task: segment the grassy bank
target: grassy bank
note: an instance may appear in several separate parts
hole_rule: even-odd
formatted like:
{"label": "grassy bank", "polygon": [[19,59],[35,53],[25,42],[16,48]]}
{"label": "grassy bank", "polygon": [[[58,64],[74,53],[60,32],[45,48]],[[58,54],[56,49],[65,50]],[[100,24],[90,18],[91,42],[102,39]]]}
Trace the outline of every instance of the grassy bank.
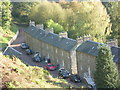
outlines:
{"label": "grassy bank", "polygon": [[2,55],[0,55],[1,58],[2,56],[2,60],[0,60],[1,65],[2,69],[2,87],[11,88],[61,88],[65,87],[63,88],[69,87],[68,83],[63,79],[60,79],[54,78],[50,75],[48,71],[47,71],[42,68],[34,66],[28,66],[26,65],[18,59],[14,57],[13,59],[12,57],[12,59],[7,56],[8,57],[6,57]]}
{"label": "grassy bank", "polygon": [[18,29],[18,27],[14,24],[12,24],[10,30],[3,30],[0,26],[0,48],[2,48],[6,47],[6,45],[11,38],[15,35]]}

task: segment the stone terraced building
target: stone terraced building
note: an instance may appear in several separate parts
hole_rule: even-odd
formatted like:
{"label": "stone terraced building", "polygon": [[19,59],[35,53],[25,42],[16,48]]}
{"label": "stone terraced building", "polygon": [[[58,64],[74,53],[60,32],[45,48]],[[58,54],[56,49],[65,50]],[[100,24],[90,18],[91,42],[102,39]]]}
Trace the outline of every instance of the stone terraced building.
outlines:
{"label": "stone terraced building", "polygon": [[48,29],[48,30],[39,29],[34,26],[33,26],[29,27],[29,28],[25,30],[24,37],[25,35],[25,41],[30,47],[33,51],[38,52],[40,53],[42,57],[45,57],[46,56],[51,59],[52,62],[56,64],[60,64],[60,67],[62,67],[69,71],[69,72],[73,73],[77,73],[77,68],[76,64],[77,66],[76,59],[76,54],[75,47],[76,49],[78,45],[77,41],[69,38],[67,38],[67,33],[61,33],[58,35],[53,33],[52,30]]}
{"label": "stone terraced building", "polygon": [[[61,69],[62,68],[65,68],[67,70],[71,73],[76,74],[80,74],[78,75],[83,76],[86,72],[90,74],[93,78],[93,73],[95,69],[95,59],[97,55],[98,50],[97,48],[100,43],[94,42],[90,40],[89,36],[85,37],[84,40],[80,38],[75,40],[67,37],[67,33],[66,32],[58,34],[53,33],[53,29],[43,29],[43,25],[36,25],[36,27],[34,22],[30,22],[30,27],[28,27],[25,31],[24,35],[25,37],[25,41],[30,47],[33,51],[38,52],[40,53],[42,57],[44,57],[46,56],[51,59],[51,62],[56,64],[60,64]],[[112,46],[111,49],[113,55],[115,55],[114,60],[114,61],[119,68],[120,68],[120,47],[116,47]]]}
{"label": "stone terraced building", "polygon": [[[84,42],[77,48],[76,53],[77,64],[78,74],[83,76],[84,74],[84,73],[88,72],[93,78],[93,73],[95,70],[96,64],[96,60],[95,62],[96,57],[98,54],[98,47],[97,49],[98,45],[103,44],[101,43],[96,42],[92,41],[89,41],[89,40]],[[120,47],[111,46],[113,47],[111,47],[112,55],[114,55],[113,61],[115,62],[118,68],[120,68]]]}

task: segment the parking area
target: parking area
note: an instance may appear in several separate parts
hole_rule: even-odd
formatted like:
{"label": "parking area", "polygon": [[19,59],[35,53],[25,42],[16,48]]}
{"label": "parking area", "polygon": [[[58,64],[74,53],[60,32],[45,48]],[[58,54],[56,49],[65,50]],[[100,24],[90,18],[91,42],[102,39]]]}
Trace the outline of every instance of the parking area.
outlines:
{"label": "parking area", "polygon": [[[24,37],[24,32],[22,28],[20,31],[20,33],[17,38],[13,43],[11,46],[12,47],[16,49],[17,50],[22,53],[22,55],[21,60],[27,64],[33,66],[37,66],[43,68],[47,65],[46,64],[43,60],[42,62],[37,62],[33,61],[32,57],[34,56],[32,55],[27,55],[24,48],[23,50],[20,45],[21,45],[22,42],[25,42]],[[81,82],[82,83],[77,83],[71,82],[69,78],[65,79],[67,80],[67,83],[68,81],[70,85],[76,88],[80,88],[82,85],[87,87],[87,85],[85,83]],[[54,71],[49,71],[52,77],[57,78],[58,78],[58,69]],[[52,63],[52,60],[51,61]]]}

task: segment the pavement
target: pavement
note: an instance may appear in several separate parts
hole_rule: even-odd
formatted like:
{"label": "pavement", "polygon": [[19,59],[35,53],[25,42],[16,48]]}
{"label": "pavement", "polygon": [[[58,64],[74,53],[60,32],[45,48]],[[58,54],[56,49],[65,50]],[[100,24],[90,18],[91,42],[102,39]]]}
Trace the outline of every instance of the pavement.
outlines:
{"label": "pavement", "polygon": [[[44,65],[46,65],[44,61],[40,62],[34,62],[32,59],[32,55],[27,55],[24,49],[23,50],[20,46],[22,42],[25,42],[24,36],[24,32],[23,28],[19,30],[21,31],[20,32],[16,40],[12,43],[11,47],[12,47],[22,53],[22,55],[21,60],[25,63],[31,66],[37,66],[42,68],[46,66]],[[82,83],[74,83],[69,80],[69,78],[65,80],[70,84],[68,85],[72,86],[76,88],[80,88],[82,85],[86,86],[86,84]],[[54,78],[58,78],[58,70],[54,70],[56,71],[49,71],[52,77]]]}

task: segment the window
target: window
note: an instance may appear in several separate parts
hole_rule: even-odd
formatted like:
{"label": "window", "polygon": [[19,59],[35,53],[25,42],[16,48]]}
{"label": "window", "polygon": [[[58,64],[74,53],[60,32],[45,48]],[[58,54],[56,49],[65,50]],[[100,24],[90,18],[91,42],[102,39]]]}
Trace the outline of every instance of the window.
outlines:
{"label": "window", "polygon": [[48,54],[48,59],[49,57],[49,52]]}
{"label": "window", "polygon": [[63,55],[63,50],[62,52],[62,57]]}
{"label": "window", "polygon": [[64,68],[64,59],[62,62]]}
{"label": "window", "polygon": [[68,63],[68,69],[70,69],[70,65]]}
{"label": "window", "polygon": [[90,72],[90,65],[88,68],[88,73],[90,77],[91,70]]}
{"label": "window", "polygon": [[57,47],[56,49],[56,54],[57,52]]}
{"label": "window", "polygon": [[82,65],[81,66],[81,70],[83,70]]}
{"label": "window", "polygon": [[48,43],[47,45],[47,50],[48,48]]}

